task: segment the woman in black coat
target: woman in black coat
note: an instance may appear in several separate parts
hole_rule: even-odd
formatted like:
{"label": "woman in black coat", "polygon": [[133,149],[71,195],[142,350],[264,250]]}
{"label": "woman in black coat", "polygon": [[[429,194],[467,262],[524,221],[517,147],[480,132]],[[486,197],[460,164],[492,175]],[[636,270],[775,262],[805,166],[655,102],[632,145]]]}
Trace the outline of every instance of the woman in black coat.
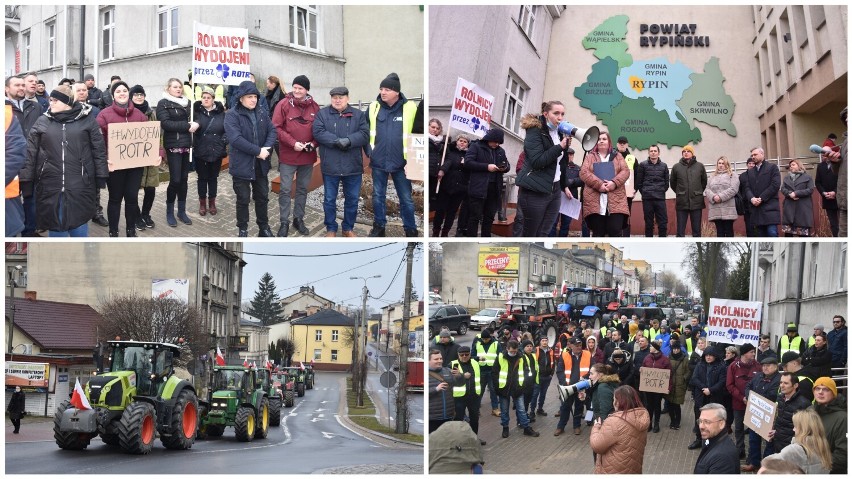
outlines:
{"label": "woman in black coat", "polygon": [[[723,353],[715,346],[711,346],[704,351],[703,358],[696,366],[689,384],[693,392],[695,417],[699,416],[699,409],[706,404],[715,403],[722,404],[726,390],[726,381],[727,371],[724,362],[721,357]],[[701,440],[697,425],[695,425],[693,431],[696,435],[696,439],[688,448],[695,449],[701,447]]]}
{"label": "woman in black coat", "polygon": [[20,386],[16,386],[9,403],[7,410],[14,428],[13,433],[18,435],[20,427],[20,422],[25,410],[25,396]]}
{"label": "woman in black coat", "polygon": [[816,168],[815,181],[815,187],[821,198],[821,205],[828,218],[833,238],[839,235],[839,212],[836,197],[837,184],[838,178],[836,173],[832,171],[831,163],[826,160],[818,164]]}
{"label": "woman in black coat", "polygon": [[225,113],[224,106],[220,103],[214,101],[214,91],[206,86],[202,91],[201,100],[194,103],[194,117],[200,126],[194,137],[194,147],[193,156],[196,163],[197,185],[199,200],[199,215],[204,216],[209,211],[211,215],[216,215],[218,211],[216,205],[218,175],[221,169],[222,162],[227,153],[227,143],[224,124]]}
{"label": "woman in black coat", "polygon": [[476,237],[479,230],[479,224],[482,224],[481,237],[490,237],[493,220],[500,206],[500,186],[502,182],[502,175],[509,170],[510,166],[504,150],[500,146],[504,141],[504,135],[502,130],[498,128],[491,128],[480,141],[473,142],[465,155],[464,168],[470,172],[468,191],[468,217],[467,236]]}
{"label": "woman in black coat", "polygon": [[811,380],[815,381],[820,377],[831,377],[831,366],[832,356],[828,346],[827,339],[823,333],[814,337],[814,345],[808,348],[805,353],[803,359],[803,368],[800,373],[808,376]]}
{"label": "woman in black coat", "polygon": [[[437,204],[437,194],[436,190],[438,182],[438,173],[441,162],[441,158],[445,149],[445,144],[449,139],[448,135],[443,135],[442,124],[437,118],[430,118],[428,126],[428,144],[429,162],[428,167],[430,186],[429,196],[430,206],[430,211],[435,211]],[[432,236],[439,236],[436,232]]]}
{"label": "woman in black coat", "polygon": [[19,176],[22,191],[25,197],[35,195],[37,228],[49,230],[50,237],[88,237],[88,223],[96,212],[96,188],[105,188],[109,174],[103,135],[89,105],[74,101],[71,89],[66,86],[59,86],[50,93],[51,103],[50,110],[36,120],[28,135],[27,161]]}
{"label": "woman in black coat", "polygon": [[192,145],[192,134],[198,130],[200,124],[190,120],[190,101],[183,96],[183,86],[180,80],[172,77],[167,83],[162,99],[158,102],[156,112],[157,119],[161,122],[163,145],[165,149],[169,170],[169,184],[167,189],[166,210],[167,223],[172,227],[177,227],[174,209],[176,199],[178,206],[177,218],[187,225],[192,225],[191,219],[186,215],[186,199],[188,187],[188,177],[190,169],[190,149]]}
{"label": "woman in black coat", "polygon": [[460,206],[466,198],[469,180],[469,174],[464,169],[464,156],[468,150],[469,138],[462,134],[457,137],[455,143],[451,143],[448,148],[445,160],[438,170],[437,177],[441,179],[440,188],[436,195],[435,215],[433,222],[433,237],[443,236],[447,237],[455,219]]}

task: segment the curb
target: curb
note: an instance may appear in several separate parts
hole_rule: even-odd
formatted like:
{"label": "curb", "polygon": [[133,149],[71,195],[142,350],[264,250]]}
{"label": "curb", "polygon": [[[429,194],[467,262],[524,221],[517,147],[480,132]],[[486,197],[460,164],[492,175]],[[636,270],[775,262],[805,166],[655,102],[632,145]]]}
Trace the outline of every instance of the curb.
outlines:
{"label": "curb", "polygon": [[[369,436],[373,436],[378,437],[396,444],[403,444],[423,448],[426,443],[417,443],[403,440],[360,426],[349,419],[349,415],[348,404],[346,398],[345,377],[341,389],[341,396],[340,407],[338,416],[342,425],[365,438],[372,440]],[[370,398],[373,401],[372,395]]]}

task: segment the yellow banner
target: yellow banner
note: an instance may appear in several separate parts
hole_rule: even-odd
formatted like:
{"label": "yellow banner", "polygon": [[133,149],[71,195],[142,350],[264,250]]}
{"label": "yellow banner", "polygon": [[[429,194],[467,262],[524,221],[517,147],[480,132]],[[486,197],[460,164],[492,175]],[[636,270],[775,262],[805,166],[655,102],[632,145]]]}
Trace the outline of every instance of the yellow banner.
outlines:
{"label": "yellow banner", "polygon": [[499,247],[481,246],[479,250],[478,272],[478,276],[508,276],[517,277],[519,273],[519,265],[520,247]]}

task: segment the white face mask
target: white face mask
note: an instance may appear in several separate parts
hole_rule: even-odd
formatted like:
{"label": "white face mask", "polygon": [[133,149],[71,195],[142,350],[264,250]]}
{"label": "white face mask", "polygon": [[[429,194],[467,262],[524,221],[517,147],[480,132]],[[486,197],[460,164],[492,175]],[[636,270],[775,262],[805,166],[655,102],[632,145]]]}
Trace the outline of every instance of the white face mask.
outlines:
{"label": "white face mask", "polygon": [[510,357],[515,357],[517,354],[517,352],[513,352],[507,351],[507,355]]}

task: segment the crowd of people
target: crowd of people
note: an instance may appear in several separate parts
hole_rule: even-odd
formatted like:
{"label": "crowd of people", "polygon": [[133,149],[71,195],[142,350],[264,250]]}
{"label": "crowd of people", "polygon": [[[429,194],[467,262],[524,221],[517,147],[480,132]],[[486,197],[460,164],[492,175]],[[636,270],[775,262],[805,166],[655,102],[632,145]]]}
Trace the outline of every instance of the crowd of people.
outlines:
{"label": "crowd of people", "polygon": [[[122,202],[124,206],[124,233],[128,238],[156,226],[151,214],[159,181],[159,165],[128,168],[108,157],[109,124],[160,121],[162,144],[157,145],[160,161],[168,166],[169,181],[165,196],[165,220],[168,226],[192,225],[187,198],[190,172],[197,173],[198,216],[218,215],[224,206],[217,199],[219,173],[226,156],[236,201],[225,208],[234,210],[237,237],[247,237],[250,218],[249,205],[254,201],[256,223],[261,237],[287,237],[291,227],[301,235],[309,235],[304,219],[309,183],[319,156],[324,190],[325,237],[336,237],[340,225],[343,237],[353,237],[364,168],[363,157],[369,157],[373,183],[372,200],[374,219],[369,237],[385,237],[387,183],[392,178],[398,197],[406,237],[418,237],[411,183],[405,173],[408,152],[407,138],[413,133],[422,133],[423,106],[404,97],[399,76],[393,72],[380,81],[378,97],[363,111],[349,105],[349,90],[344,86],[331,88],[329,105],[321,107],[310,94],[311,81],[304,74],[295,77],[288,93],[277,76],[267,77],[265,94],[258,89],[253,75],[238,86],[192,84],[191,71],[187,81],[169,78],[157,103],[149,103],[142,85],[131,86],[116,74],[104,91],[95,86],[95,77],[88,73],[80,83],[67,78],[49,92],[33,72],[6,78],[6,236],[37,236],[46,231],[50,237],[88,237],[89,222],[109,228],[109,237],[119,237]],[[268,216],[271,157],[278,157],[280,226],[274,234]],[[343,198],[342,226],[337,221],[337,199],[342,184]],[[106,214],[104,218],[100,189],[108,189]],[[138,199],[140,190],[144,193],[141,208]]]}
{"label": "crowd of people", "polygon": [[[576,163],[571,134],[561,129],[566,107],[559,101],[543,102],[541,115],[528,114],[520,121],[525,133],[523,149],[516,166],[517,204],[513,227],[513,237],[567,237],[572,218],[559,210],[563,200],[579,200],[582,205],[579,219],[583,236],[629,237],[634,193],[640,192],[646,237],[654,237],[655,227],[660,238],[668,235],[667,191],[675,193],[676,236],[685,237],[688,223],[693,237],[702,237],[702,216],[705,209],[718,237],[734,237],[734,222],[742,216],[747,237],[778,237],[780,233],[790,237],[814,236],[813,196],[818,196],[828,219],[832,236],[845,236],[847,187],[845,167],[846,133],[841,147],[836,144],[837,136],[830,133],[823,145],[826,149],[812,176],[799,159],[792,159],[785,165],[789,172],[783,179],[778,165],[766,160],[764,148],[753,148],[747,161],[747,170],[737,175],[728,158],[721,155],[712,168],[699,161],[694,145],[682,147],[681,157],[671,168],[660,158],[660,145],[649,146],[647,160],[641,161],[630,152],[628,138],[622,135],[614,142],[608,131],[601,131],[596,146]],[[458,134],[452,142],[439,119],[433,118],[429,121],[430,208],[434,211],[431,236],[448,237],[458,214],[456,237],[491,237],[491,225],[504,202],[503,176],[511,169],[502,146],[504,133],[498,126],[488,130],[482,139],[475,140],[465,134]],[[840,115],[845,128],[847,112],[845,108]]]}
{"label": "crowd of people", "polygon": [[[846,396],[838,392],[838,384],[845,388],[845,377],[830,368],[846,368],[848,340],[845,318],[837,314],[832,320],[833,327],[827,335],[822,325],[815,325],[812,337],[799,337],[797,325],[791,323],[773,351],[769,335],[762,335],[757,345],[746,343],[738,346],[707,342],[706,329],[695,316],[687,323],[639,319],[635,316],[607,320],[597,331],[585,322],[570,322],[563,327],[555,344],[550,345],[547,337],[534,338],[529,332],[484,329],[469,345],[459,345],[445,328],[429,344],[429,431],[436,434],[443,423],[466,420],[474,434],[479,435],[480,422],[489,414],[488,403],[481,414],[480,403],[488,390],[491,416],[499,417],[503,439],[511,435],[512,412],[524,436],[539,437],[541,433],[533,428],[536,419],[552,414],[560,418],[552,436],[564,435],[570,418],[574,435],[582,435],[583,424],[591,428],[589,439],[597,473],[622,473],[641,474],[648,435],[660,433],[662,418],[668,417],[668,428],[676,431],[682,427],[682,408],[690,392],[696,421],[691,427],[696,439],[682,447],[701,450],[693,473],[708,474],[773,471],[780,467],[811,473],[847,473]],[[747,435],[749,397],[753,392],[776,404],[776,416],[767,440],[750,427]],[[642,367],[669,371],[668,392],[651,392],[641,385]],[[547,395],[555,376],[560,400],[559,410],[548,410]]]}

